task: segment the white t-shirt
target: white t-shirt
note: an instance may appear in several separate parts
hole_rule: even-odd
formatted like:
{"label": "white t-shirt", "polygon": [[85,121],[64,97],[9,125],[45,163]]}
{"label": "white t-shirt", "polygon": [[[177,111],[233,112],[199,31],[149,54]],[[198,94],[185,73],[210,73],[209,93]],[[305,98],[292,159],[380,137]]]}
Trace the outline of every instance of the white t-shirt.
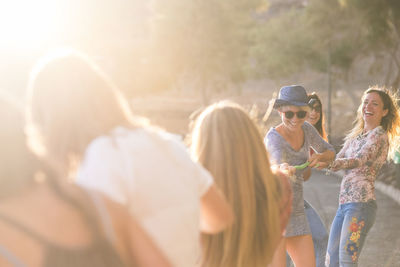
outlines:
{"label": "white t-shirt", "polygon": [[85,157],[78,173],[77,183],[83,186],[103,192],[112,199],[127,206],[131,212],[147,231],[169,259],[174,266],[187,267],[195,266],[200,254],[199,235],[200,197],[209,189],[213,182],[211,175],[200,165],[192,161],[185,145],[168,133],[158,132],[142,129],[129,130],[121,127],[114,129],[111,136],[101,136],[92,141],[86,151]]}

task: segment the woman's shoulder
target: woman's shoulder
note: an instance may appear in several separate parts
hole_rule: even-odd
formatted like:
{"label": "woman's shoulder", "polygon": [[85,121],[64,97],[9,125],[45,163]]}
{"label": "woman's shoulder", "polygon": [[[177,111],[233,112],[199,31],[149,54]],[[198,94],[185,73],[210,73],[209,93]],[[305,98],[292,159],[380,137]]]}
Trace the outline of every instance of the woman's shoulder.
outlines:
{"label": "woman's shoulder", "polygon": [[269,146],[273,143],[277,143],[279,138],[280,138],[280,135],[276,129],[276,127],[271,127],[266,134],[264,138],[264,141],[265,145]]}
{"label": "woman's shoulder", "polygon": [[309,123],[310,122],[305,121],[302,126],[303,130],[307,132],[316,132],[318,133],[315,127]]}
{"label": "woman's shoulder", "polygon": [[269,139],[273,138],[271,139],[279,137],[279,134],[276,127],[271,127],[267,132],[265,136],[265,140]]}

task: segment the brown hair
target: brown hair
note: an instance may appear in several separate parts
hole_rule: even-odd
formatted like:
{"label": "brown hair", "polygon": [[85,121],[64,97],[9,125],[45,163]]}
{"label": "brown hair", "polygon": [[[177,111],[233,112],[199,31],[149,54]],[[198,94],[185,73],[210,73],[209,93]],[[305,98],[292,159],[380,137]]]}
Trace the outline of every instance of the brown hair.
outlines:
{"label": "brown hair", "polygon": [[314,125],[313,125],[317,130],[322,138],[327,141],[327,135],[325,129],[325,119],[323,111],[323,106],[321,101],[318,95],[314,92],[312,92],[312,93],[308,95],[308,101],[315,99],[315,101],[317,101],[321,108],[320,117],[320,118],[316,124]]}
{"label": "brown hair", "polygon": [[354,138],[363,132],[364,127],[364,123],[362,111],[363,102],[366,95],[370,93],[377,93],[380,97],[383,103],[383,110],[387,109],[388,113],[382,118],[381,123],[382,128],[387,132],[389,140],[389,150],[388,157],[390,158],[394,156],[395,150],[399,147],[400,143],[400,117],[399,108],[395,96],[387,89],[383,87],[373,86],[366,90],[363,95],[361,103],[357,111],[357,117],[353,124],[355,125],[346,137],[346,140]]}

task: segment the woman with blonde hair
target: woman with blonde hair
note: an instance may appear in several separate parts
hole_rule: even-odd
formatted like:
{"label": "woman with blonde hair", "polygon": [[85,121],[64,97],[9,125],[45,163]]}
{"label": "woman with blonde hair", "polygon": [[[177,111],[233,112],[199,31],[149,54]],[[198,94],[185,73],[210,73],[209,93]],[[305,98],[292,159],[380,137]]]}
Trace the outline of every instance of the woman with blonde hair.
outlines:
{"label": "woman with blonde hair", "polygon": [[118,204],[90,190],[84,190],[67,182],[66,177],[55,170],[44,161],[35,156],[28,148],[24,131],[24,119],[23,114],[17,105],[8,96],[0,96],[0,159],[2,163],[0,169],[0,266],[45,266],[60,267],[79,266],[83,267],[92,266],[103,267],[114,266],[170,266],[166,259],[143,230],[124,208]]}
{"label": "woman with blonde hair", "polygon": [[283,230],[290,212],[290,195],[280,183],[276,176],[271,173],[268,157],[259,129],[244,110],[238,105],[231,102],[220,102],[206,108],[198,117],[195,123],[191,138],[191,152],[194,159],[201,163],[213,176],[217,184],[222,190],[235,212],[235,223],[223,232],[213,236],[203,234],[202,239],[203,254],[202,261],[202,266],[212,267],[267,266],[271,261],[275,250],[281,239]]}
{"label": "woman with blonde hair", "polygon": [[219,232],[232,222],[233,215],[231,209],[215,185],[211,176],[198,164],[192,161],[184,145],[167,133],[139,122],[132,114],[126,100],[116,88],[97,67],[85,55],[72,51],[68,51],[63,54],[52,56],[40,63],[33,72],[30,81],[28,95],[28,116],[31,128],[31,138],[58,169],[77,177],[77,183],[81,186],[99,191],[120,204],[126,205],[130,212],[147,231],[174,266],[190,267],[195,265],[200,252],[200,230],[211,233]]}
{"label": "woman with blonde hair", "polygon": [[[316,267],[325,267],[325,258],[328,240],[328,233],[326,227],[323,222],[321,218],[313,206],[305,199],[304,202],[305,213],[310,227],[314,248],[316,263]],[[322,103],[317,93],[313,92],[314,93],[308,94],[308,105],[310,109],[306,121],[315,127],[318,132],[322,138],[326,141],[328,141],[326,131],[325,132],[323,108]],[[304,181],[309,181],[311,174],[311,169],[308,169],[303,176]],[[291,266],[291,262],[289,257],[287,255],[287,266]],[[313,153],[312,148],[309,153]]]}
{"label": "woman with blonde hair", "polygon": [[[400,113],[394,97],[388,90],[378,87],[371,87],[364,92],[357,114],[354,127],[346,137],[344,145],[334,161],[329,164],[328,169],[334,171],[342,169],[346,170],[342,180],[339,196],[339,206],[331,227],[326,258],[326,266],[357,266],[361,251],[368,233],[375,221],[377,209],[374,184],[377,174],[387,158],[391,158],[399,145],[400,125]],[[326,167],[327,163],[320,163],[321,168]]]}
{"label": "woman with blonde hair", "polygon": [[[286,250],[297,267],[309,267],[316,266],[315,260],[315,256],[310,228],[305,214],[303,192],[304,175],[309,175],[309,168],[316,167],[318,162],[329,162],[334,158],[335,154],[333,147],[324,140],[313,126],[306,122],[307,115],[309,111],[307,91],[302,86],[296,85],[291,85],[282,87],[274,104],[274,108],[278,111],[282,121],[279,125],[270,129],[266,135],[264,141],[274,164],[287,164],[293,167],[296,166],[296,171],[291,180],[291,184],[293,192],[293,210],[287,226],[284,240],[285,244]],[[282,252],[282,265],[284,266],[285,256]],[[309,152],[311,148],[316,152],[310,156]]]}

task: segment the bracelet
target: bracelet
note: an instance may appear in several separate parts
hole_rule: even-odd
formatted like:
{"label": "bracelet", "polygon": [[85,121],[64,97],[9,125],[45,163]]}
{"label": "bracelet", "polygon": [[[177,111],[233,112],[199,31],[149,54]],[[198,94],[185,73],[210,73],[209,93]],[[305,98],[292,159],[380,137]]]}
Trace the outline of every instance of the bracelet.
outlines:
{"label": "bracelet", "polygon": [[331,170],[334,160],[332,160],[329,164],[326,169],[325,175],[327,175],[327,176],[331,174]]}

